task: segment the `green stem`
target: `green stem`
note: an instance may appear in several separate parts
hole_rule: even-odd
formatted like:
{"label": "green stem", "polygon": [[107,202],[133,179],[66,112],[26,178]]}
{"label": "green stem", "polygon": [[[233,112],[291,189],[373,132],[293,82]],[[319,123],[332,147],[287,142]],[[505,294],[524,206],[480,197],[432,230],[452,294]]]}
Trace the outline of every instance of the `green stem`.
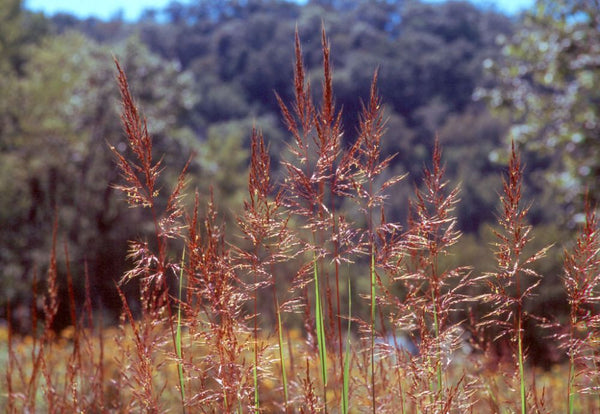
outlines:
{"label": "green stem", "polygon": [[258,361],[257,354],[258,352],[257,343],[255,340],[254,345],[254,361],[253,374],[254,388],[255,392],[254,393],[255,413],[258,414],[260,409],[259,395],[258,384],[258,378],[257,367]]}
{"label": "green stem", "polygon": [[[433,362],[436,366],[437,380],[437,391],[439,399],[441,401],[442,383],[442,377],[441,362],[440,364],[441,358],[441,354],[439,334],[439,328],[438,317],[437,306],[435,302],[435,296],[433,299],[434,303],[433,304],[434,313],[433,311],[434,323],[434,331],[436,344],[436,348],[437,356]],[[435,387],[431,386],[432,390]]]}
{"label": "green stem", "polygon": [[522,327],[521,315],[519,311],[517,323],[518,347],[518,360],[520,380],[521,411],[522,414],[527,414],[526,399],[526,391],[524,369],[523,349],[522,338],[522,332],[521,325]]}
{"label": "green stem", "polygon": [[[434,318],[434,331],[436,343],[437,351],[437,359],[433,362],[436,364],[437,378],[437,392],[440,393],[440,401],[442,396],[443,390],[443,380],[441,362],[441,352],[440,335],[440,331],[437,300],[438,296],[435,287],[432,287],[433,316]],[[437,275],[437,273],[434,274]]]}
{"label": "green stem", "polygon": [[375,360],[374,356],[375,338],[375,307],[376,303],[375,299],[376,289],[375,260],[374,246],[371,243],[371,262],[370,266],[371,280],[371,345],[371,387],[372,409],[373,414],[376,414],[376,403],[375,380]]}
{"label": "green stem", "polygon": [[288,407],[288,392],[286,371],[286,367],[284,354],[283,349],[283,343],[282,328],[281,315],[279,307],[279,304],[276,293],[275,288],[273,288],[273,291],[276,309],[275,308],[277,319],[279,354],[281,368],[281,372],[283,384],[284,398],[285,409],[287,413]]}
{"label": "green stem", "polygon": [[315,314],[316,332],[318,343],[320,363],[322,381],[323,383],[323,395],[325,406],[325,412],[327,412],[326,390],[327,386],[327,359],[325,339],[324,322],[319,284],[318,267],[316,254],[313,249],[313,269],[315,289]]}
{"label": "green stem", "polygon": [[[376,414],[376,402],[375,379],[375,360],[374,356],[375,338],[375,322],[376,292],[375,256],[375,238],[373,222],[373,210],[371,206],[368,207],[368,224],[370,248],[370,277],[371,309],[371,324],[370,328],[371,334],[371,342],[370,346],[371,356],[371,393],[372,413]],[[371,201],[373,198],[373,180],[372,177],[369,181],[369,186],[368,193]]]}
{"label": "green stem", "polygon": [[[178,372],[181,391],[182,405],[185,403],[185,386],[183,373],[182,354],[182,349],[181,342],[182,344],[181,325],[181,308],[182,292],[185,257],[185,247],[182,254],[179,285],[178,302],[177,329],[176,330],[176,351],[178,359]],[[185,409],[186,408],[182,407],[183,413],[185,413]]]}
{"label": "green stem", "polygon": [[350,279],[348,279],[348,325],[346,341],[346,352],[344,358],[343,381],[342,408],[342,413],[347,414],[349,411],[349,379],[350,363],[351,341],[351,286]]}
{"label": "green stem", "polygon": [[575,396],[573,390],[574,385],[573,384],[574,379],[575,375],[575,369],[574,356],[571,350],[570,352],[569,367],[568,390],[567,388],[568,400],[568,414],[573,414],[574,408],[574,400]]}
{"label": "green stem", "polygon": [[[257,293],[254,289],[254,356],[253,376],[254,386],[254,397],[255,413],[258,414],[260,410],[259,389],[257,368],[258,364],[258,305]],[[255,286],[258,282],[257,275],[255,271]]]}

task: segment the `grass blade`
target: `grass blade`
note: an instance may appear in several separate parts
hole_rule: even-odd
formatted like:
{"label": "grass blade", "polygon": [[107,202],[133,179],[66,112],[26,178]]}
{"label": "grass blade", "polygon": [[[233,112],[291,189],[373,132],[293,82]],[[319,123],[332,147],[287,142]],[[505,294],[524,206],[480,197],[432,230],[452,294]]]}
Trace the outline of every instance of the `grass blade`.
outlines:
{"label": "grass blade", "polygon": [[[182,352],[181,319],[181,308],[182,292],[183,280],[185,257],[185,247],[182,253],[182,255],[180,274],[179,281],[178,304],[177,324],[176,331],[176,351],[178,359],[178,373],[181,392],[182,404],[185,404],[185,388],[183,372]],[[183,412],[185,413],[185,408],[183,408]]]}
{"label": "grass blade", "polygon": [[[322,309],[317,263],[316,255],[313,251],[313,266],[315,290],[315,314],[316,332],[319,351],[321,375],[324,389],[325,390],[327,385],[327,359],[324,326],[324,319]],[[324,393],[324,399],[326,399],[325,392]]]}
{"label": "grass blade", "polygon": [[258,386],[258,382],[257,363],[258,365],[257,356],[257,349],[258,345],[256,341],[254,341],[254,362],[253,371],[254,393],[254,397],[255,413],[259,413],[260,409],[259,391]]}
{"label": "grass blade", "polygon": [[286,370],[285,358],[283,350],[283,338],[282,329],[281,314],[279,308],[279,302],[275,296],[277,322],[279,349],[279,354],[281,369],[282,380],[283,384],[284,398],[285,407],[287,413],[288,401],[288,390]]}
{"label": "grass blade", "polygon": [[350,360],[351,332],[351,284],[349,279],[348,281],[348,325],[346,341],[346,352],[344,358],[344,373],[343,382],[342,405],[342,413],[347,414],[349,411],[349,382]]}
{"label": "grass blade", "polygon": [[371,249],[371,263],[370,267],[371,285],[371,324],[370,328],[371,334],[371,382],[371,387],[372,409],[374,414],[376,413],[376,402],[375,379],[375,358],[374,354],[375,344],[375,321],[376,299],[376,285],[375,262],[375,253],[373,243]]}

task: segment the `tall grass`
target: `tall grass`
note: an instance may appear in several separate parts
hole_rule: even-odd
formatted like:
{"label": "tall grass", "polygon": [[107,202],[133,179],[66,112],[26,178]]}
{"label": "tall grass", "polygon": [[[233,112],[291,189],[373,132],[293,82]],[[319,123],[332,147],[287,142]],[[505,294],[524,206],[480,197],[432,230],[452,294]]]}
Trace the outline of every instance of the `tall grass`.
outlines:
{"label": "tall grass", "polygon": [[[389,166],[394,155],[381,152],[387,124],[374,73],[369,96],[360,113],[355,141],[346,143],[335,103],[329,41],[322,31],[323,77],[320,99],[315,101],[303,62],[299,35],[295,37],[294,100],[290,104],[277,97],[290,137],[282,182],[273,182],[268,147],[260,130],[252,129],[247,196],[236,222],[239,237],[229,240],[212,193],[204,207],[197,192],[186,208],[186,164],[170,192],[160,172],[166,167],[155,153],[145,120],[137,108],[124,71],[117,62],[117,82],[121,93],[123,129],[130,145],[124,153],[112,148],[123,179],[119,185],[131,206],[145,210],[155,232],[150,240],[132,240],[129,255],[133,265],[116,288],[124,307],[118,328],[94,326],[93,297],[88,288],[84,305],[76,304],[73,291],[74,276],[66,265],[64,281],[57,263],[60,228],[55,224],[43,302],[43,320],[38,321],[37,308],[32,308],[32,339],[19,338],[9,326],[6,341],[7,362],[0,403],[11,413],[26,412],[301,412],[446,413],[564,410],[570,413],[600,410],[598,398],[598,223],[591,205],[574,248],[565,254],[564,283],[571,311],[567,330],[554,323],[552,337],[565,352],[567,364],[562,403],[539,391],[549,379],[528,364],[525,331],[541,323],[525,310],[542,278],[532,268],[548,249],[529,255],[525,253],[532,234],[522,202],[522,167],[514,144],[500,200],[494,272],[478,276],[469,266],[452,267],[447,260],[461,236],[453,213],[460,194],[445,177],[441,145],[437,141],[412,201],[390,197],[395,185],[405,177],[392,175]],[[64,333],[53,332],[61,283],[67,288],[72,326]],[[506,339],[513,360],[507,367],[480,350]],[[391,202],[405,202],[411,211],[406,226],[387,220],[386,207]],[[132,279],[139,283],[139,302],[129,303],[122,290]],[[469,310],[477,305],[487,310],[481,318]],[[35,282],[32,291],[36,304],[39,288]]]}
{"label": "tall grass", "polygon": [[[599,362],[597,352],[597,342],[600,317],[598,310],[598,305],[600,289],[600,236],[597,217],[593,208],[586,201],[585,220],[575,244],[571,251],[565,252],[564,263],[564,284],[570,306],[569,322],[566,330],[560,324],[553,326],[558,329],[556,336],[568,356],[567,405],[567,410],[569,414],[597,406],[599,378],[598,373]],[[585,396],[592,407],[585,406]]]}
{"label": "tall grass", "polygon": [[515,361],[520,404],[519,409],[522,414],[528,412],[529,405],[527,399],[528,388],[525,368],[524,325],[528,315],[525,310],[526,301],[532,297],[541,280],[541,276],[531,266],[546,254],[547,247],[527,257],[525,249],[531,238],[531,226],[526,224],[527,207],[522,207],[522,166],[513,141],[509,163],[507,177],[504,181],[501,199],[502,210],[498,220],[501,230],[496,232],[498,240],[496,246],[497,272],[489,274],[487,280],[490,291],[482,297],[483,301],[491,303],[493,309],[485,316],[483,324],[488,326],[492,325],[498,329],[497,339],[509,336]]}

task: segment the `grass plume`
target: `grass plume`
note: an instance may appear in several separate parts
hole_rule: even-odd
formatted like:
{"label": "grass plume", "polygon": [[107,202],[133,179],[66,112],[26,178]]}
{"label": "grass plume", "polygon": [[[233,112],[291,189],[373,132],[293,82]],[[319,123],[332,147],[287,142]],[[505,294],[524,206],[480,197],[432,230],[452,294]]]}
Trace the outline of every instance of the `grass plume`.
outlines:
{"label": "grass plume", "polygon": [[[11,412],[167,412],[329,412],[363,410],[394,413],[549,411],[551,406],[572,413],[585,409],[596,410],[599,383],[597,354],[600,251],[597,216],[588,204],[585,223],[573,248],[565,253],[563,281],[570,311],[567,327],[552,336],[565,353],[568,380],[559,405],[544,391],[543,376],[528,364],[525,333],[540,323],[526,308],[542,278],[533,267],[548,249],[529,254],[532,228],[527,222],[528,208],[523,206],[523,169],[514,144],[501,192],[493,272],[479,276],[468,266],[451,266],[448,259],[461,236],[454,213],[460,193],[446,178],[441,145],[437,139],[412,201],[390,196],[404,176],[389,171],[393,155],[383,153],[386,130],[385,110],[378,91],[378,71],[374,73],[368,98],[363,104],[354,138],[342,130],[340,111],[335,105],[331,51],[326,32],[322,30],[322,92],[314,98],[297,32],[295,37],[294,98],[291,104],[276,96],[290,136],[280,183],[274,179],[268,145],[259,128],[251,129],[247,195],[234,225],[237,238],[230,237],[212,194],[191,193],[189,206],[184,203],[186,177],[193,155],[169,188],[146,121],[136,105],[123,68],[116,61],[117,83],[121,94],[123,130],[129,146],[125,151],[112,148],[122,179],[116,187],[123,192],[129,205],[144,212],[153,231],[130,243],[131,268],[115,288],[123,306],[119,327],[102,326],[102,318],[94,315],[87,266],[84,275],[72,274],[67,243],[64,247],[64,267],[58,258],[59,225],[55,220],[46,278],[39,282],[34,278],[31,314],[34,336],[22,339],[8,324],[6,373],[0,402]],[[62,332],[54,332],[60,288],[67,291],[70,326]],[[497,360],[484,351],[501,343],[510,347],[511,367],[499,369],[505,378],[497,382]],[[405,202],[410,213],[405,225],[388,220],[387,207],[392,202]],[[82,306],[73,292],[78,277],[85,278],[86,296]],[[137,289],[137,299],[125,294],[127,283]],[[488,312],[478,321],[476,309]],[[469,354],[461,350],[471,345],[476,349]]]}

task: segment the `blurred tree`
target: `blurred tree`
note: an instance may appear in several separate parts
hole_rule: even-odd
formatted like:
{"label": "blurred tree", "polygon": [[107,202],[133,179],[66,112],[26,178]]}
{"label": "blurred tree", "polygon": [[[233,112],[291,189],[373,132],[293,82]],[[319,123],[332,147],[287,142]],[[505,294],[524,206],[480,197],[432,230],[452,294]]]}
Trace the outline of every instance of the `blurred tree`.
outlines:
{"label": "blurred tree", "polygon": [[[15,130],[0,134],[2,145],[0,157],[3,173],[0,177],[0,188],[6,196],[0,197],[0,266],[3,286],[7,286],[8,295],[1,300],[11,299],[14,303],[29,296],[27,287],[35,267],[43,270],[48,255],[51,230],[55,210],[60,218],[61,238],[68,243],[74,276],[82,276],[84,260],[88,263],[93,288],[107,307],[116,307],[113,281],[119,278],[126,264],[127,240],[143,235],[146,231],[112,187],[119,179],[107,142],[124,151],[126,147],[120,125],[113,61],[110,50],[79,34],[71,32],[60,36],[48,37],[39,45],[28,47],[22,75],[16,79],[16,97],[7,103],[14,109]],[[152,54],[133,37],[128,42],[113,49],[131,76],[133,89],[150,118],[149,127],[155,141],[155,150],[175,169],[183,164],[195,145],[195,139],[182,121],[184,112],[195,105],[189,76],[179,72],[176,66]],[[84,280],[80,277],[76,282],[80,295]]]}
{"label": "blurred tree", "polygon": [[501,175],[504,165],[496,155],[508,128],[508,123],[491,115],[483,104],[478,107],[472,106],[464,112],[449,115],[443,126],[439,131],[440,140],[443,146],[448,176],[460,184],[460,195],[461,201],[457,207],[457,217],[463,231],[477,234],[484,222],[493,223],[496,216],[498,205],[498,192],[502,188]]}
{"label": "blurred tree", "polygon": [[249,135],[247,131],[251,130],[252,126],[250,122],[229,121],[213,124],[209,129],[207,138],[203,143],[199,158],[200,165],[203,172],[195,186],[204,194],[208,194],[212,190],[216,201],[229,230],[234,229],[236,225],[235,220],[236,214],[241,211],[247,186],[248,147],[247,143]]}
{"label": "blurred tree", "polygon": [[189,69],[194,73],[197,92],[201,99],[193,112],[194,124],[204,137],[211,124],[279,112],[274,90],[287,102],[292,98],[292,47],[294,28],[297,24],[302,43],[304,60],[315,96],[320,93],[321,51],[321,27],[325,26],[331,43],[336,103],[343,111],[344,140],[349,144],[355,138],[360,102],[368,97],[368,88],[374,69],[380,67],[380,83],[384,101],[391,109],[390,114],[404,122],[403,135],[389,134],[390,139],[403,142],[393,143],[389,147],[406,149],[393,162],[403,164],[405,170],[418,178],[424,161],[429,160],[434,135],[444,124],[449,115],[466,111],[471,104],[474,88],[488,83],[481,63],[500,52],[495,40],[498,35],[508,36],[513,25],[508,18],[494,12],[482,10],[467,2],[432,4],[412,0],[380,1],[363,0],[335,1],[311,1],[304,5],[280,0],[227,1],[223,2],[204,0],[193,4],[173,3],[166,10],[166,24],[150,19],[140,22],[141,36],[151,49],[170,59],[178,59],[184,69]]}
{"label": "blurred tree", "polygon": [[22,76],[27,59],[27,51],[29,47],[39,42],[48,31],[48,23],[41,15],[24,12],[22,0],[5,0],[0,3],[0,195],[0,256],[0,277],[4,293],[0,301],[3,313],[6,298],[16,298],[18,292],[22,292],[31,286],[23,286],[20,280],[26,253],[19,250],[16,236],[20,230],[18,223],[13,220],[18,211],[27,215],[28,204],[24,195],[27,190],[18,184],[27,173],[21,162],[12,139],[19,130],[19,116],[22,110],[21,97],[18,85],[19,78]]}
{"label": "blurred tree", "polygon": [[[13,104],[17,96],[16,79],[22,72],[26,57],[27,46],[39,42],[49,30],[49,25],[42,15],[23,11],[22,0],[3,0],[0,5],[0,137],[14,132],[16,117],[15,111],[19,108]],[[0,139],[0,151],[4,148],[5,143]]]}
{"label": "blurred tree", "polygon": [[95,17],[91,17],[81,20],[73,15],[65,13],[59,13],[51,17],[50,20],[52,33],[57,34],[63,34],[74,30],[83,34],[87,37],[101,43],[115,43],[126,39],[134,34],[134,26],[126,23],[118,11],[110,20],[105,21]]}
{"label": "blurred tree", "polygon": [[479,95],[487,98],[493,107],[508,113],[512,123],[511,136],[526,149],[537,153],[537,162],[544,163],[546,170],[545,181],[562,191],[560,201],[571,203],[588,187],[595,202],[600,200],[600,184],[597,179],[600,174],[600,91],[598,87],[600,80],[600,2],[590,0],[538,0],[532,10],[525,14],[523,23],[513,37],[505,39],[502,59],[485,62],[500,82],[497,87],[479,91]]}

